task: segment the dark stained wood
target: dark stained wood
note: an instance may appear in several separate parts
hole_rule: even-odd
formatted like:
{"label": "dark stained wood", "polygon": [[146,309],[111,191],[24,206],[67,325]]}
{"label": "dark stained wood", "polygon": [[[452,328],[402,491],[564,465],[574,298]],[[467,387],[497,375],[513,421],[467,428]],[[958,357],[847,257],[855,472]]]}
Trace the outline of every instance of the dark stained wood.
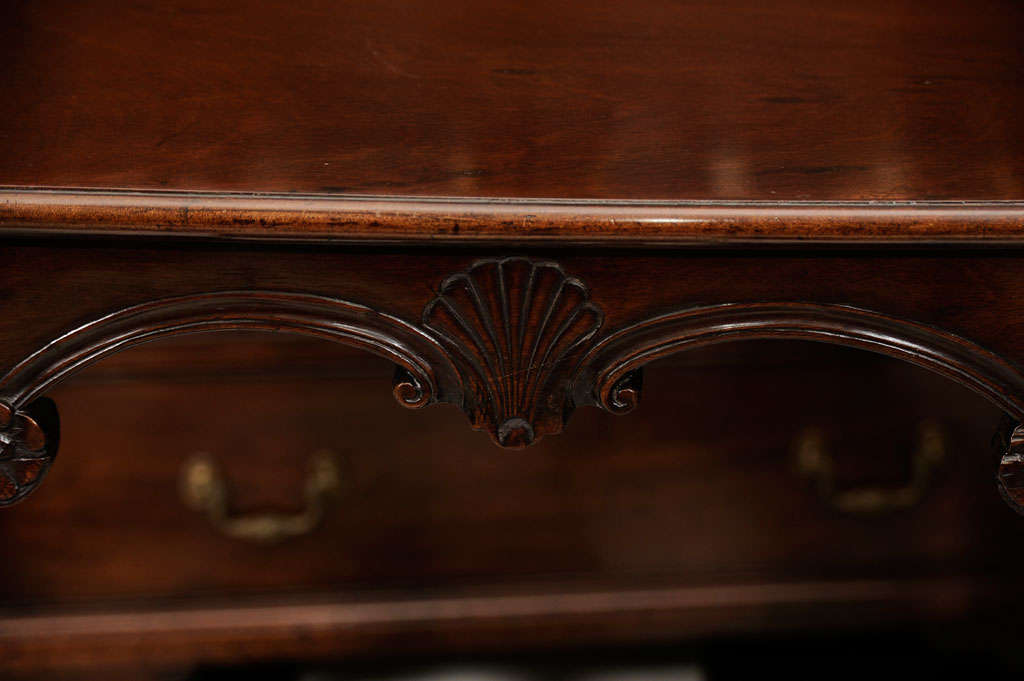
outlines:
{"label": "dark stained wood", "polygon": [[[1019,584],[943,579],[905,583],[881,580],[746,586],[555,593],[545,592],[478,595],[473,593],[355,603],[322,598],[275,604],[237,604],[231,608],[164,609],[145,612],[94,611],[0,619],[0,640],[7,669],[13,672],[69,672],[100,667],[100,678],[109,678],[105,665],[175,668],[183,663],[228,663],[300,658],[307,661],[350,659],[356,655],[399,656],[414,653],[458,655],[545,650],[562,646],[666,643],[711,632],[719,636],[757,631],[773,634],[813,618],[832,630],[847,631],[874,625],[907,624],[909,612],[939,624],[953,624],[970,631],[988,630],[1000,599],[1019,597]],[[956,618],[968,601],[975,618],[965,622]]]}
{"label": "dark stained wood", "polygon": [[1010,420],[1003,426],[1005,433],[999,433],[1004,437],[996,438],[1001,450],[997,476],[997,482],[999,490],[1010,507],[1024,516],[1024,456],[1024,427]]}
{"label": "dark stained wood", "polygon": [[0,185],[456,196],[651,199],[873,200],[1024,199],[1024,84],[1020,44],[1024,7],[1012,0],[783,1],[641,2],[485,3],[456,0],[395,0],[380,2],[182,0],[121,4],[54,0],[4,3],[0,27]]}
{"label": "dark stained wood", "polygon": [[[103,315],[67,331],[30,354],[0,378],[0,403],[8,414],[18,411],[5,431],[0,506],[18,501],[39,484],[56,451],[57,431],[46,434],[29,414],[35,400],[68,376],[103,357],[142,342],[187,333],[234,330],[258,330],[294,333],[340,342],[389,359],[398,366],[392,392],[403,406],[417,408],[433,403],[455,404],[466,413],[473,428],[484,430],[501,446],[521,449],[548,434],[558,434],[577,406],[597,405],[617,414],[632,410],[639,398],[641,367],[656,359],[702,346],[737,340],[774,339],[816,340],[870,350],[922,366],[976,391],[1018,421],[1024,418],[1024,377],[1013,364],[969,340],[917,322],[851,306],[789,301],[692,306],[634,320],[618,328],[604,326],[603,301],[591,298],[589,285],[550,260],[518,257],[480,260],[442,280],[434,297],[425,303],[418,323],[407,323],[395,314],[336,298],[279,291],[241,290],[191,294],[146,301]],[[57,425],[55,414],[46,421]]]}
{"label": "dark stained wood", "polygon": [[599,404],[610,411],[623,414],[635,407],[639,394],[637,372],[646,364],[657,358],[703,346],[738,340],[767,339],[794,339],[815,340],[865,349],[923,366],[975,390],[1017,419],[1024,417],[1024,378],[1013,365],[964,339],[922,325],[849,306],[800,303],[739,303],[688,308],[641,321],[600,338],[591,345],[574,384],[580,402],[587,396],[594,396]]}
{"label": "dark stained wood", "polygon": [[[459,367],[463,383],[463,406],[475,427],[489,431],[500,446],[523,448],[546,434],[560,433],[574,405],[571,396],[581,359],[601,336],[604,314],[600,306],[591,300],[587,284],[565,272],[556,262],[523,258],[477,260],[468,270],[447,277],[422,312],[422,327],[444,344]],[[581,404],[592,404],[591,390],[580,385]]]}
{"label": "dark stained wood", "polygon": [[[64,411],[64,449],[47,482],[30,501],[0,513],[6,551],[0,574],[0,648],[18,666],[344,654],[397,648],[457,651],[469,643],[499,647],[591,641],[625,642],[775,627],[849,627],[855,611],[866,623],[965,617],[978,608],[1016,598],[1019,522],[991,489],[991,461],[976,450],[1000,418],[998,410],[946,379],[896,361],[849,349],[789,342],[756,342],[708,348],[660,362],[647,373],[646,399],[628,419],[582,408],[563,434],[516,453],[499,450],[455,409],[402,410],[386,389],[390,364],[344,347],[302,340],[276,344],[269,360],[264,339],[242,334],[215,334],[144,345],[101,362],[52,391]],[[272,549],[225,537],[179,500],[177,476],[191,453],[207,451],[221,462],[236,512],[291,511],[300,503],[308,453],[325,448],[341,455],[343,492],[315,532]],[[942,424],[949,454],[918,507],[870,521],[833,512],[796,470],[794,445],[801,429],[814,425],[828,434],[840,486],[901,485],[921,418]],[[234,342],[235,355],[218,370],[190,364],[197,351]],[[278,358],[312,356],[322,365],[282,364]],[[93,615],[112,611],[116,616],[84,624]]]}
{"label": "dark stained wood", "polygon": [[[1017,569],[1016,517],[1003,508],[993,487],[988,441],[1001,411],[937,376],[865,353],[830,349],[779,360],[759,345],[742,367],[703,373],[657,364],[646,371],[643,402],[626,418],[581,408],[563,433],[513,456],[496,448],[454,409],[402,410],[388,392],[392,364],[355,349],[312,363],[307,351],[259,350],[273,366],[223,367],[232,335],[184,340],[178,361],[125,359],[128,367],[150,367],[139,381],[96,365],[102,382],[55,385],[52,394],[65,405],[64,452],[34,499],[0,515],[6,553],[3,596],[10,616],[46,606],[58,614],[73,606],[143,599],[136,607],[184,599],[201,608],[210,596],[232,599],[285,591],[360,596],[370,588],[410,593],[482,583],[522,590],[543,579],[557,591],[592,583],[605,590],[865,579],[900,580],[909,587],[923,577],[966,579],[968,595]],[[210,291],[269,288],[358,299],[397,328],[415,325],[446,279],[497,253],[205,244],[176,248],[146,241],[8,241],[3,252],[17,266],[2,271],[6,323],[0,329],[0,352],[6,367],[70,329],[144,301]],[[609,334],[676,310],[712,302],[802,301],[822,305],[851,304],[964,336],[1016,363],[1021,354],[1019,285],[1022,271],[1013,252],[693,253],[528,251],[531,260],[558,263],[600,302]],[[902,485],[906,471],[891,473],[885,463],[906,461],[921,418],[939,416],[957,453],[920,509],[878,524],[834,514],[795,471],[788,450],[801,427],[824,423],[843,448],[833,454],[842,463],[875,452],[884,477]],[[340,450],[350,467],[342,514],[328,518],[321,530],[272,555],[222,537],[176,497],[179,469],[190,452],[208,451],[222,461],[239,511],[296,510],[308,455],[323,447]],[[766,617],[758,607],[737,612],[701,606],[669,612],[651,635],[713,633],[727,621],[758,623]],[[191,631],[176,656],[253,655],[253,649],[314,652],[284,625],[245,648]],[[637,620],[601,614],[576,632],[623,641]],[[495,625],[494,641],[528,629],[521,640],[559,641],[578,620],[549,629]],[[434,634],[400,629],[399,638],[419,645],[466,638],[466,629]],[[136,659],[152,649],[122,640],[110,655]],[[321,649],[365,645],[332,629]],[[841,484],[872,483],[879,474],[857,465]],[[828,590],[789,621],[815,621]],[[849,424],[868,425],[885,435],[857,443]],[[82,660],[94,641],[77,638],[67,644]],[[24,651],[43,650],[51,639],[23,639]],[[203,343],[221,343],[221,358],[207,358]],[[871,360],[888,367],[869,382]],[[663,356],[661,363],[687,359],[684,353]],[[299,368],[300,379],[281,378]]]}
{"label": "dark stained wood", "polygon": [[[450,361],[437,340],[411,324],[359,304],[322,296],[276,291],[243,290],[202,293],[144,302],[95,319],[63,334],[8,370],[2,379],[4,400],[13,405],[28,404],[61,380],[100,358],[140,343],[180,334],[233,330],[288,332],[341,342],[391,360],[409,375],[411,384],[403,388],[399,397],[404,406],[419,407],[442,397],[436,395],[442,384],[446,390],[445,398],[460,402]],[[40,441],[25,432],[25,444]]]}
{"label": "dark stained wood", "polygon": [[[81,599],[249,594],[276,589],[357,589],[375,586],[439,588],[485,580],[518,581],[559,574],[625,579],[675,574],[695,581],[741,579],[746,571],[766,579],[940,573],[955,566],[979,569],[1016,545],[997,540],[1018,526],[991,488],[990,462],[974,449],[994,425],[998,412],[946,381],[898,363],[825,347],[788,355],[770,346],[749,350],[731,365],[664,366],[648,375],[648,400],[628,420],[582,409],[562,437],[548,438],[523,453],[505,453],[466,427],[463,416],[451,408],[409,413],[394,405],[385,385],[370,377],[349,379],[350,392],[335,390],[347,367],[367,363],[361,355],[336,352],[332,377],[304,373],[270,382],[256,375],[218,380],[187,369],[187,353],[175,361],[186,373],[164,384],[147,379],[94,384],[88,376],[53,394],[65,404],[65,452],[37,496],[0,517],[14,554],[7,566],[7,598],[50,603]],[[952,471],[945,469],[919,512],[868,525],[831,514],[793,469],[790,448],[802,427],[816,424],[834,434],[836,459],[850,467],[842,481],[902,479],[902,463],[915,443],[917,422],[934,416],[950,431]],[[342,456],[343,495],[320,531],[275,550],[226,539],[178,499],[177,476],[190,455],[201,450],[216,457],[232,487],[234,511],[293,510],[300,502],[308,454],[321,448]],[[970,534],[974,513],[983,511],[996,536]],[[101,415],[117,407],[124,427],[111,430]],[[950,527],[952,519],[973,496],[979,507]],[[377,379],[387,379],[388,365],[376,362]],[[188,414],[219,412],[216,423]],[[750,452],[749,432],[759,433],[756,451]],[[95,452],[95,438],[104,437],[106,453]],[[756,541],[748,537],[753,526],[767,534]],[[147,509],[123,518],[125,507]],[[723,418],[737,425],[723,432]],[[681,380],[690,388],[676,395]]]}
{"label": "dark stained wood", "polygon": [[[736,632],[946,619],[969,623],[992,611],[1013,614],[1022,603],[1020,522],[995,491],[1020,508],[1024,406],[1024,49],[1024,5],[1010,0],[705,2],[524,3],[286,0],[134,2],[46,0],[0,3],[0,505],[23,497],[51,472],[30,501],[0,513],[0,672],[289,657],[637,642]],[[229,535],[232,518],[313,518],[273,550]],[[181,497],[182,468],[198,456],[218,462],[217,497],[198,514]],[[903,500],[909,479],[913,497],[872,518],[834,501],[867,490]],[[336,456],[328,507],[309,491],[306,460]],[[827,475],[807,480],[800,456],[807,431],[828,442]],[[944,446],[923,477],[911,470],[923,423]],[[272,342],[242,331],[276,332]]]}
{"label": "dark stained wood", "polygon": [[58,411],[51,399],[40,398],[17,408],[0,402],[0,506],[16,503],[30,493],[42,480],[58,451],[60,432]]}

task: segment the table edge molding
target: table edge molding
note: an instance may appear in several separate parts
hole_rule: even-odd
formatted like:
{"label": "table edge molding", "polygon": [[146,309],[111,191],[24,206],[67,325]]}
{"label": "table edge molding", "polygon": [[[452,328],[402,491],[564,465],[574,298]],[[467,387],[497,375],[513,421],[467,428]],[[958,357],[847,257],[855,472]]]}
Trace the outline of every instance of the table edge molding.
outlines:
{"label": "table edge molding", "polygon": [[903,245],[1024,245],[1024,201],[864,201],[854,202],[752,201],[618,201],[614,200],[383,196],[201,192],[0,187],[0,234],[11,236],[78,235],[133,236],[283,242],[394,244],[463,244],[578,245],[640,247],[799,244]]}

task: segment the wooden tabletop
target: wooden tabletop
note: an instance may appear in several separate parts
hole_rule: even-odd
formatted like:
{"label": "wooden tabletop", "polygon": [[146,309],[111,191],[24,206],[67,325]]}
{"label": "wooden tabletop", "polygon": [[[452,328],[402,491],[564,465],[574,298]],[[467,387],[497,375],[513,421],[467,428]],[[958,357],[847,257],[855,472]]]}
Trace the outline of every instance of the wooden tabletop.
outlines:
{"label": "wooden tabletop", "polygon": [[[120,3],[109,0],[54,0],[0,3],[0,186],[195,192],[271,192],[279,195],[576,199],[690,202],[864,202],[1013,201],[1018,231],[1024,182],[1024,4],[1011,0],[756,0],[493,2],[462,0],[249,0],[168,0]],[[25,220],[21,190],[7,193],[0,220],[8,225]],[[147,205],[136,193],[128,204]]]}

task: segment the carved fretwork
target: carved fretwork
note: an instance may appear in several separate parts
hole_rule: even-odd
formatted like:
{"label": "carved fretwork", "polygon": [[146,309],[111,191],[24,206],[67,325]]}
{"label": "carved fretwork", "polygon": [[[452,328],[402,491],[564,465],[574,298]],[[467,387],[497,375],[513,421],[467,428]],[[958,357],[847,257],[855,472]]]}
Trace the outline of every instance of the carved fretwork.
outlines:
{"label": "carved fretwork", "polygon": [[22,410],[16,410],[6,403],[0,402],[0,505],[10,505],[27,496],[40,482],[56,456],[59,443],[59,420],[55,404],[47,398],[40,398]]}
{"label": "carved fretwork", "polygon": [[516,448],[527,446],[544,435],[560,432],[573,406],[570,390],[574,370],[602,326],[603,312],[591,302],[588,289],[580,280],[567,276],[555,262],[536,262],[523,258],[481,261],[443,281],[436,297],[425,306],[422,317],[423,328],[441,338],[463,375],[463,407],[475,428],[485,430],[502,446]]}
{"label": "carved fretwork", "polygon": [[[347,344],[391,360],[397,366],[392,391],[400,404],[415,409],[435,402],[461,406],[474,427],[485,431],[501,446],[519,449],[560,430],[576,405],[595,405],[613,413],[627,413],[639,403],[643,367],[654,360],[693,348],[736,340],[779,338],[821,341],[869,350],[921,366],[963,384],[1002,408],[1018,424],[1024,421],[1024,376],[1004,359],[958,336],[910,321],[847,306],[800,302],[727,304],[685,308],[604,330],[604,314],[582,281],[566,274],[557,263],[518,257],[482,260],[440,282],[434,297],[427,301],[417,324],[358,303],[315,295],[274,291],[235,291],[204,293],[147,302],[117,311],[68,331],[13,367],[0,381],[0,507],[20,500],[38,484],[56,454],[59,431],[54,404],[39,397],[62,379],[105,356],[141,342],[182,333],[245,329],[297,333]],[[998,477],[1000,491],[1018,511],[1024,510],[1024,425],[1007,430]]]}

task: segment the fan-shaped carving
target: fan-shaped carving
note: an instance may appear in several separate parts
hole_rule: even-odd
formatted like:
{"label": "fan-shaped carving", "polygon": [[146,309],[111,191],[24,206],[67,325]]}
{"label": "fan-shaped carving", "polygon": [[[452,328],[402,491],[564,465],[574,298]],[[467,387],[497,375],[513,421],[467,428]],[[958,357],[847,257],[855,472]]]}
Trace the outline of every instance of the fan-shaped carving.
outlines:
{"label": "fan-shaped carving", "polygon": [[535,262],[522,258],[478,261],[468,271],[451,276],[443,282],[437,295],[423,310],[423,326],[438,336],[447,346],[464,376],[463,407],[476,428],[487,430],[500,445],[520,448],[547,434],[560,432],[565,419],[573,406],[568,387],[583,352],[602,326],[603,312],[591,302],[588,289],[580,280],[567,276],[555,262]]}

